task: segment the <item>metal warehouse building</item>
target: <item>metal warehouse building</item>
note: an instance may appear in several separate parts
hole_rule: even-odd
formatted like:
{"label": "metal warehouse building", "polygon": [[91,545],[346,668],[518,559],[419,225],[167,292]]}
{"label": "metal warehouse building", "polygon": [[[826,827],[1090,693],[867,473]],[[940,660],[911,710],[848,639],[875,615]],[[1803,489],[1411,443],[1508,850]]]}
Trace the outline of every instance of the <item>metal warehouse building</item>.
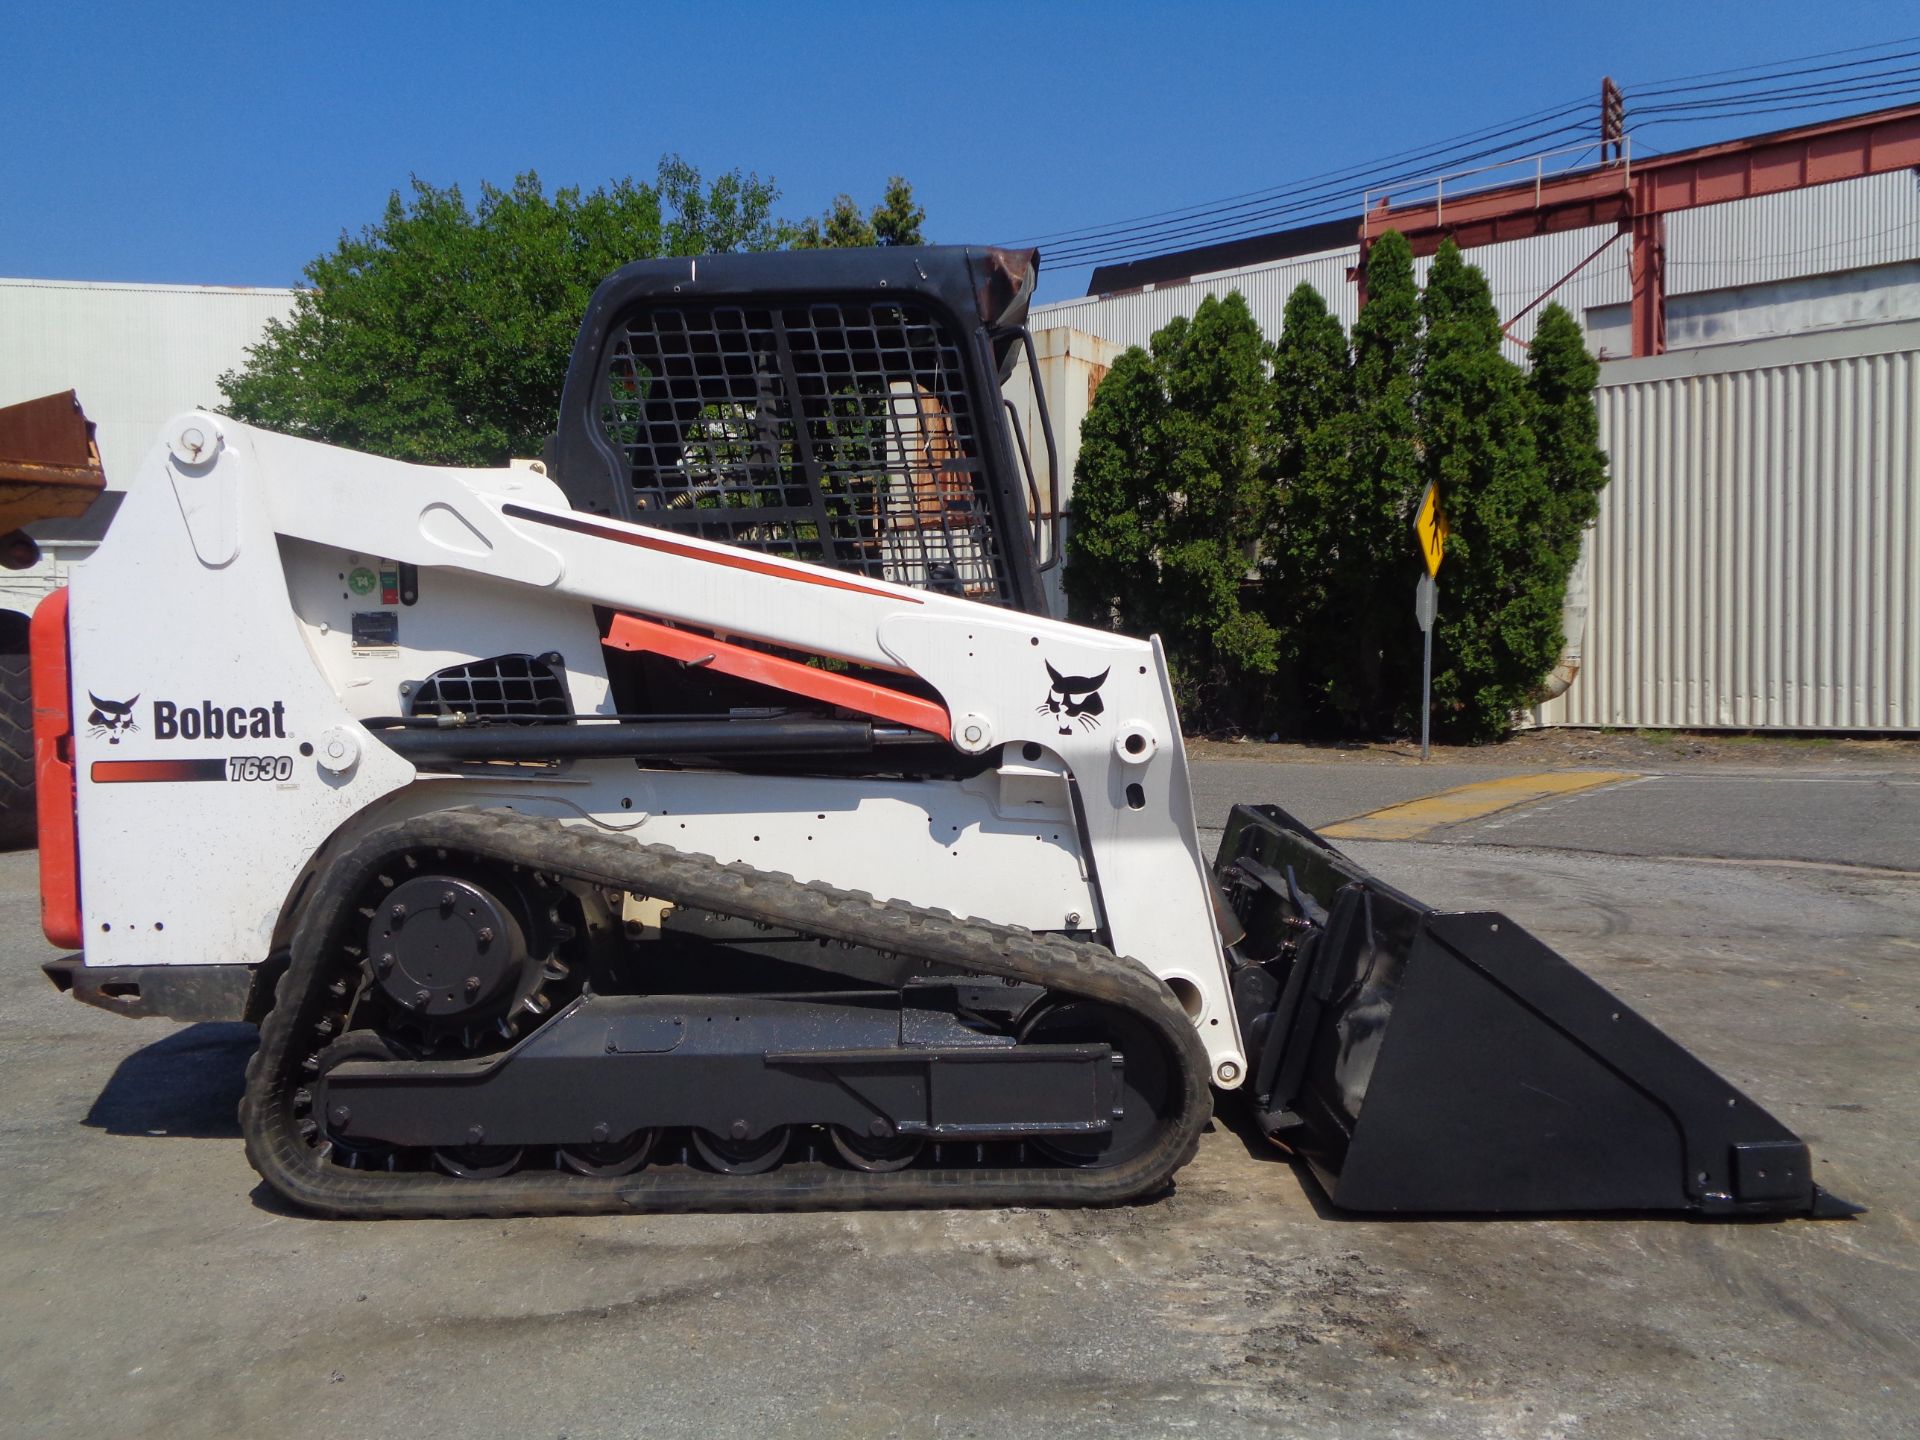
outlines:
{"label": "metal warehouse building", "polygon": [[270,288],[120,284],[0,279],[0,406],[72,388],[93,420],[109,486],[124,485],[167,419],[187,409],[220,406],[219,376],[244,364],[246,348],[260,341],[268,319],[285,319],[292,310],[295,290]]}
{"label": "metal warehouse building", "polygon": [[[1920,317],[1920,176],[1902,171],[1679,212],[1668,221],[1667,238],[1667,350]],[[1349,329],[1359,313],[1358,289],[1348,274],[1360,256],[1357,239],[1336,248],[1114,292],[1036,307],[1033,328],[1068,327],[1124,345],[1143,344],[1175,315],[1191,314],[1204,295],[1240,292],[1270,339],[1278,335],[1286,299],[1301,282],[1314,285]],[[1611,227],[1596,226],[1472,248],[1466,257],[1487,274],[1496,302],[1506,316],[1548,294],[1586,324],[1590,347],[1604,360],[1630,356],[1631,254],[1618,243],[1561,285],[1562,278],[1617,234]],[[1511,327],[1513,357],[1522,358],[1537,309]],[[1429,261],[1424,257],[1415,266],[1422,280]]]}
{"label": "metal warehouse building", "polygon": [[[1432,197],[1366,216],[1371,230],[1402,229],[1426,255],[1449,233],[1487,275],[1519,360],[1545,297],[1579,317],[1601,365],[1600,427],[1613,474],[1568,605],[1570,688],[1534,712],[1538,724],[1920,731],[1920,138],[1920,106],[1715,148],[1681,177],[1694,188],[1666,214],[1649,205],[1629,163],[1496,191]],[[1096,271],[1095,287],[1125,287],[1035,309],[1049,407],[1060,420],[1062,484],[1069,491],[1080,416],[1111,360],[1211,294],[1242,293],[1269,339],[1277,337],[1287,296],[1303,281],[1316,287],[1349,328],[1358,313],[1359,236],[1333,247],[1327,226],[1263,239],[1267,258],[1209,270],[1205,262],[1264,247],[1247,242]]]}
{"label": "metal warehouse building", "polygon": [[[288,289],[91,283],[0,278],[0,407],[71,388],[93,421],[109,488],[124,486],[168,419],[185,410],[220,405],[219,375],[244,363],[246,347],[260,341],[268,319],[284,319],[292,310],[294,291]],[[25,572],[0,571],[0,610],[28,613],[46,590],[63,581],[67,567],[91,552],[118,502],[109,494],[78,519],[54,521],[31,527],[43,553],[40,564]]]}

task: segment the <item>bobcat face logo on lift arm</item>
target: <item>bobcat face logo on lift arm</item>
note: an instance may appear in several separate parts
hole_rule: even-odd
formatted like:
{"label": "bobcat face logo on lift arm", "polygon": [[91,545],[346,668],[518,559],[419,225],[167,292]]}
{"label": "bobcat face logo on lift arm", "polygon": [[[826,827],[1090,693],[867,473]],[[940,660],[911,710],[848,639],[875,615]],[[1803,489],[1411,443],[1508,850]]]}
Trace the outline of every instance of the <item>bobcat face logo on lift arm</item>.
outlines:
{"label": "bobcat face logo on lift arm", "polygon": [[132,710],[139,698],[138,694],[126,701],[105,700],[89,691],[89,697],[94,707],[87,720],[92,736],[108,736],[109,744],[118,745],[122,735],[138,729]]}
{"label": "bobcat face logo on lift arm", "polygon": [[1072,721],[1089,731],[1100,725],[1098,718],[1104,711],[1104,704],[1098,692],[1110,673],[1110,668],[1093,677],[1064,676],[1049,662],[1045,664],[1051,683],[1047,699],[1036,710],[1054,715],[1060,722],[1058,734],[1072,735]]}

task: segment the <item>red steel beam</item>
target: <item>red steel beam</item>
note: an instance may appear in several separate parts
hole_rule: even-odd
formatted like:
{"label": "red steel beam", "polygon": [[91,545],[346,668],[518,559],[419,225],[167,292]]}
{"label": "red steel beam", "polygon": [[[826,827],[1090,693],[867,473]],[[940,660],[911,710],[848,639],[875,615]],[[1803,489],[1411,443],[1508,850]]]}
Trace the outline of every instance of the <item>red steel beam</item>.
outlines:
{"label": "red steel beam", "polygon": [[1372,239],[1391,228],[1406,237],[1415,256],[1433,254],[1448,237],[1464,248],[1611,223],[1633,232],[1634,354],[1658,354],[1664,347],[1664,214],[1920,166],[1920,105],[1908,105],[1677,152],[1641,162],[1616,163],[1528,182],[1398,207],[1381,204],[1362,217],[1360,239],[1363,256]]}
{"label": "red steel beam", "polygon": [[1920,105],[1909,105],[1660,156],[1652,160],[1613,164],[1524,183],[1400,207],[1377,207],[1362,219],[1362,245],[1388,228],[1400,231],[1419,255],[1431,254],[1450,236],[1464,249],[1501,240],[1659,214],[1920,166]]}

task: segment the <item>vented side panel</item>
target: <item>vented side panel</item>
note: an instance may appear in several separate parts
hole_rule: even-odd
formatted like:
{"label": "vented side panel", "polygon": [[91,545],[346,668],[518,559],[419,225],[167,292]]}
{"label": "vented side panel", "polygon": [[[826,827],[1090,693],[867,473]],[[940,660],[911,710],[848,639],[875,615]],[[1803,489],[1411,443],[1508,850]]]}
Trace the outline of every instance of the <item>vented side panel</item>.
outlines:
{"label": "vented side panel", "polygon": [[422,682],[411,698],[409,713],[414,716],[464,715],[474,719],[553,720],[563,723],[573,710],[561,669],[548,659],[522,654],[491,657],[443,669]]}

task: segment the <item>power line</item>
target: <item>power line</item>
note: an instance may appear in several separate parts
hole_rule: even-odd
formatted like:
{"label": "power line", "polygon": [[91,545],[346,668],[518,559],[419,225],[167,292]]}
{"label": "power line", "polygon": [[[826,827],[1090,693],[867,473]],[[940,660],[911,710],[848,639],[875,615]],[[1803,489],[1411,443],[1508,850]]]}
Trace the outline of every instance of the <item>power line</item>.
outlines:
{"label": "power line", "polygon": [[[1093,268],[1098,265],[1151,257],[1163,252],[1157,248],[1154,238],[1150,238],[1112,247],[1089,247],[1084,250],[1048,255],[1049,268],[1065,271]],[[1637,136],[1640,129],[1682,123],[1699,123],[1702,119],[1725,118],[1798,111],[1822,107],[1832,102],[1825,99],[1809,99],[1770,105],[1753,105],[1715,116],[1684,115],[1640,121],[1631,127]],[[1244,223],[1213,235],[1208,244],[1223,244],[1271,233],[1271,226],[1260,221],[1273,217],[1243,216]],[[1322,216],[1343,208],[1336,202],[1320,202],[1317,213]],[[1744,104],[1739,97],[1729,97],[1728,104]],[[1649,155],[1665,153],[1654,149]]]}
{"label": "power line", "polygon": [[[1258,208],[1245,205],[1183,215],[1184,223],[1165,223],[1106,234],[1095,234],[1048,251],[1049,268],[1075,269],[1098,263],[1117,262],[1163,252],[1169,244],[1187,239],[1193,242],[1180,248],[1198,248],[1269,233],[1277,222],[1308,223],[1317,218],[1339,218],[1354,212],[1353,171],[1336,172],[1343,180],[1289,193],[1289,203]],[[1418,152],[1422,167],[1386,174],[1366,176],[1368,190],[1430,179],[1436,153],[1457,164],[1506,154],[1518,149],[1531,153],[1541,142],[1589,132],[1584,122],[1532,133],[1511,144],[1468,153]]]}
{"label": "power line", "polygon": [[1231,202],[1242,201],[1256,202],[1267,197],[1294,192],[1299,186],[1354,179],[1375,167],[1445,154],[1450,150],[1513,133],[1529,124],[1558,118],[1591,106],[1592,100],[1582,99],[1534,113],[1514,121],[1502,122],[1427,146],[1414,148],[1372,160],[1213,201],[1133,217],[1085,230],[1065,230],[1012,243],[1027,245],[1062,240],[1079,241],[1146,228],[1143,222],[1169,217],[1184,219],[1245,207]]}
{"label": "power line", "polygon": [[1341,169],[1332,170],[1237,195],[1108,223],[1090,230],[1071,230],[1035,237],[1017,243],[1034,244],[1063,239],[1079,240],[1116,231],[1121,228],[1164,217],[1186,217],[1210,212],[1214,207],[1230,206],[1230,202],[1262,198],[1287,192],[1298,186],[1345,178],[1375,166],[1396,163],[1430,153],[1441,153],[1461,145],[1477,143],[1512,131],[1500,127],[1523,128],[1526,124],[1558,118],[1592,104],[1589,100],[1582,99],[1489,126],[1425,146],[1420,146]]}
{"label": "power line", "polygon": [[1635,113],[1665,113],[1679,111],[1703,111],[1716,107],[1758,100],[1781,100],[1808,97],[1814,98],[1835,97],[1866,92],[1891,86],[1901,88],[1903,82],[1920,75],[1920,65],[1844,81],[1828,81],[1806,86],[1776,88],[1744,94],[1673,102],[1643,108],[1635,107]]}
{"label": "power line", "polygon": [[[1162,253],[1168,242],[1198,235],[1207,238],[1180,248],[1187,249],[1272,233],[1276,223],[1285,220],[1290,227],[1357,215],[1359,202],[1351,183],[1317,188],[1315,192],[1298,192],[1290,203],[1222,221],[1158,230],[1150,234],[1047,251],[1050,268],[1080,268],[1070,263],[1092,255],[1096,263]],[[1404,184],[1431,177],[1432,169],[1426,168],[1369,177],[1368,189]],[[1586,130],[1584,124],[1541,133],[1526,144]],[[1484,158],[1510,151],[1511,147],[1459,155],[1454,164]]]}
{"label": "power line", "polygon": [[[1049,269],[1076,270],[1146,258],[1165,253],[1168,243],[1194,237],[1183,249],[1197,249],[1270,234],[1279,220],[1295,225],[1353,214],[1354,201],[1341,195],[1323,193],[1292,204],[1241,215],[1223,225],[1218,221],[1169,229],[1108,243],[1071,246],[1047,253]],[[1769,104],[1749,103],[1759,97],[1724,97],[1712,113],[1665,114],[1658,110],[1630,113],[1629,128],[1637,136],[1641,130],[1668,125],[1824,108],[1836,103],[1833,94]],[[1913,85],[1885,82],[1870,88],[1873,94],[1883,96],[1920,89],[1920,81]],[[1429,178],[1425,173],[1413,172],[1375,178],[1375,187]],[[1547,138],[1584,126],[1570,126],[1542,137]]]}
{"label": "power line", "polygon": [[[1314,215],[1349,214],[1357,210],[1356,188],[1374,189],[1416,181],[1432,176],[1431,159],[1423,158],[1421,167],[1394,173],[1347,178],[1308,189],[1288,192],[1289,203],[1239,215],[1227,221],[1195,216],[1201,223],[1173,226],[1157,226],[1130,239],[1115,235],[1108,241],[1096,236],[1083,243],[1070,243],[1049,254],[1049,260],[1075,258],[1097,251],[1132,250],[1219,229],[1222,225],[1240,227],[1256,225],[1252,233],[1261,233],[1271,222],[1293,216],[1302,224]],[[1582,123],[1534,133],[1520,142],[1450,157],[1448,163],[1460,164],[1521,150],[1528,151],[1543,141],[1590,130]],[[1368,181],[1363,188],[1356,185],[1361,177]]]}
{"label": "power line", "polygon": [[[1747,108],[1718,112],[1711,116],[1684,115],[1638,121],[1629,128],[1636,134],[1642,129],[1682,123],[1697,123],[1704,119],[1729,119],[1779,113],[1787,113],[1826,108],[1830,102],[1819,100],[1770,105],[1760,105]],[[1920,86],[1913,86],[1897,92],[1890,92],[1881,98],[1895,98],[1908,93],[1920,99]]]}
{"label": "power line", "polygon": [[[1360,190],[1369,192],[1431,179],[1444,168],[1488,159],[1497,170],[1504,155],[1516,163],[1562,135],[1592,133],[1586,120],[1552,127],[1551,123],[1587,109],[1593,102],[1582,98],[1427,145],[1209,202],[1177,207],[1087,228],[1057,231],[1018,243],[1049,245],[1049,268],[1072,270],[1166,254],[1170,248],[1197,250],[1272,233],[1283,221],[1290,227],[1354,214]],[[1901,97],[1920,88],[1920,66],[1896,66],[1896,61],[1920,59],[1920,49],[1897,51],[1895,47],[1920,43],[1918,35],[1806,56],[1665,79],[1625,88],[1635,104],[1627,117],[1629,130],[1825,108],[1872,99]],[[1778,87],[1781,80],[1807,83]]]}
{"label": "power line", "polygon": [[1652,87],[1681,84],[1689,81],[1706,80],[1725,75],[1742,74],[1776,65],[1799,65],[1809,61],[1884,49],[1892,46],[1920,42],[1920,35],[1911,35],[1865,45],[1844,48],[1797,57],[1759,62],[1753,65],[1716,70],[1692,75],[1654,79],[1631,85],[1622,85],[1623,89],[1645,92]]}
{"label": "power line", "polygon": [[1792,69],[1699,85],[1660,87],[1632,86],[1632,94],[1646,97],[1653,97],[1673,93],[1696,93],[1700,91],[1756,85],[1772,80],[1848,70],[1920,56],[1920,50],[1910,50],[1893,54],[1877,55],[1867,59],[1836,63],[1831,65]]}

